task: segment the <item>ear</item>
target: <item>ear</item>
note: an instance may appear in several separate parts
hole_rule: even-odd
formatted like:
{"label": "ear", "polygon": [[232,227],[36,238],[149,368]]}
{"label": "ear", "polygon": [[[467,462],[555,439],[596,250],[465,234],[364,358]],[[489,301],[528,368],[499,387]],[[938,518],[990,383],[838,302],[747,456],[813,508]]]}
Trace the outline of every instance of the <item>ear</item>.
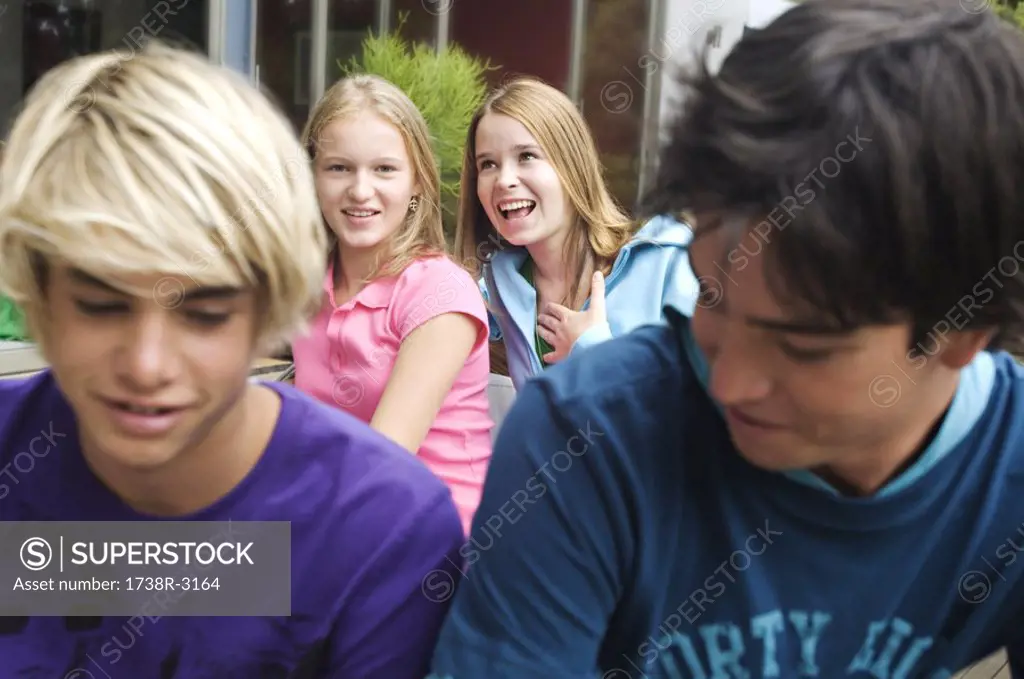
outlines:
{"label": "ear", "polygon": [[947,344],[941,352],[939,357],[941,362],[949,368],[958,370],[964,368],[976,357],[978,353],[985,350],[996,334],[996,329],[990,328],[966,331],[959,331],[951,333],[946,338]]}

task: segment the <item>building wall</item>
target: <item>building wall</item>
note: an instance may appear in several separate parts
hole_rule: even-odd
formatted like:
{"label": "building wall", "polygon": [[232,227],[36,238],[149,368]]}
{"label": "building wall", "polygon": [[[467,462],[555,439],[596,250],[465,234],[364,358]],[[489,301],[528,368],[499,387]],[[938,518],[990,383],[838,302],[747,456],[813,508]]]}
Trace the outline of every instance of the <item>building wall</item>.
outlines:
{"label": "building wall", "polygon": [[[339,65],[359,53],[361,40],[368,32],[392,29],[404,18],[404,35],[426,44],[455,43],[498,67],[487,75],[492,86],[517,73],[537,76],[568,93],[581,109],[594,134],[612,191],[624,206],[631,209],[653,171],[665,128],[683,96],[675,81],[679,68],[692,64],[696,54],[710,40],[710,62],[716,68],[748,24],[760,26],[792,4],[786,0],[516,0],[514,11],[491,0],[165,0],[90,0],[100,15],[98,36],[84,45],[84,51],[131,44],[134,37],[147,33],[182,40],[211,51],[214,57],[248,72],[273,95],[299,131],[310,111],[310,99],[341,75]],[[25,14],[61,4],[77,9],[85,0],[25,0],[0,5],[0,117],[4,123],[15,113],[33,69],[46,68],[77,51],[56,49],[61,42],[41,40],[26,24]],[[325,34],[326,60],[322,69],[313,68],[314,41]],[[154,16],[153,7],[174,6],[173,16]],[[26,40],[35,41],[37,49],[25,51]],[[37,34],[51,27],[36,25]]]}
{"label": "building wall", "polygon": [[475,56],[489,60],[499,68],[489,73],[488,78],[492,86],[498,85],[502,79],[515,74],[526,74],[538,77],[564,91],[568,85],[571,44],[572,0],[516,0],[514,11],[503,17],[495,13],[493,6],[485,2],[457,2],[452,9],[450,19],[450,41],[459,45]]}
{"label": "building wall", "polygon": [[691,68],[698,61],[703,49],[707,48],[707,60],[712,69],[717,70],[727,53],[741,37],[750,13],[750,5],[763,0],[674,0],[669,4],[662,41],[670,57],[661,69],[663,75],[659,105],[660,141],[664,141],[664,136],[669,124],[682,101],[684,93],[677,83],[678,70]]}

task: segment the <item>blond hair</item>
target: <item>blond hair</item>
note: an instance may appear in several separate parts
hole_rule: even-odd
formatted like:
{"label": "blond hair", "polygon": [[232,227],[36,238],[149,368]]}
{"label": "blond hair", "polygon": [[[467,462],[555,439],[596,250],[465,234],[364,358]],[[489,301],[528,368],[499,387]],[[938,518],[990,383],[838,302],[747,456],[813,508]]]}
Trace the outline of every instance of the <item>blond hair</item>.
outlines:
{"label": "blond hair", "polygon": [[288,120],[240,75],[210,62],[205,56],[152,42],[138,54],[112,51],[71,59],[48,72],[35,86],[13,126],[0,166],[0,289],[24,307],[30,331],[38,340],[48,262],[61,260],[101,279],[136,274],[183,274],[199,285],[256,287],[261,303],[257,342],[263,348],[275,347],[303,328],[322,300],[322,264],[327,248],[311,172]]}
{"label": "blond hair", "polygon": [[[311,162],[315,161],[325,127],[337,121],[364,112],[373,113],[389,123],[399,131],[411,160],[416,180],[421,188],[417,209],[408,213],[403,226],[392,236],[386,248],[380,255],[368,279],[398,274],[416,259],[427,256],[443,255],[446,250],[440,201],[440,179],[427,125],[420,111],[402,90],[384,78],[370,74],[356,74],[339,80],[326,91],[314,108],[300,138]],[[324,222],[323,230],[333,236]]]}
{"label": "blond hair", "polygon": [[565,243],[564,262],[569,271],[570,289],[563,303],[573,309],[580,308],[588,295],[590,278],[597,269],[607,275],[620,250],[633,235],[636,227],[607,189],[591,131],[572,101],[561,91],[539,80],[527,77],[515,79],[491,92],[472,119],[468,131],[460,183],[461,189],[456,235],[456,245],[462,265],[478,274],[481,261],[487,259],[487,252],[506,246],[491,223],[477,195],[476,132],[482,118],[489,113],[506,115],[520,122],[536,140],[552,165],[576,214]]}

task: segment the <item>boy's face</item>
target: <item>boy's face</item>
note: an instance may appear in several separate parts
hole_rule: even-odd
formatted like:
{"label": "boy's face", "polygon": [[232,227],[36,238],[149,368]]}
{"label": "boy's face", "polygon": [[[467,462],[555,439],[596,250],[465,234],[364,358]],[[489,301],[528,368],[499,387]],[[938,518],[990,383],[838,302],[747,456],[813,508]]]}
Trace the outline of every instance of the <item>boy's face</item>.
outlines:
{"label": "boy's face", "polygon": [[786,326],[821,321],[821,315],[781,306],[769,291],[764,272],[771,245],[749,230],[737,241],[727,228],[719,228],[698,236],[691,247],[691,264],[703,290],[691,323],[695,340],[710,364],[710,394],[725,410],[728,428],[736,448],[752,464],[770,470],[815,469],[827,478],[872,477],[872,468],[885,467],[887,460],[911,453],[946,406],[960,363],[968,362],[980,345],[968,335],[952,333],[912,349],[909,323],[867,327],[845,334],[801,331]]}
{"label": "boy's face", "polygon": [[50,266],[46,294],[47,309],[40,324],[47,356],[62,390],[76,413],[85,451],[113,465],[140,472],[159,468],[202,442],[244,394],[254,349],[257,308],[253,291],[198,286],[186,276],[134,276],[116,281],[132,290],[153,291],[147,296],[133,297],[67,265],[55,264]]}

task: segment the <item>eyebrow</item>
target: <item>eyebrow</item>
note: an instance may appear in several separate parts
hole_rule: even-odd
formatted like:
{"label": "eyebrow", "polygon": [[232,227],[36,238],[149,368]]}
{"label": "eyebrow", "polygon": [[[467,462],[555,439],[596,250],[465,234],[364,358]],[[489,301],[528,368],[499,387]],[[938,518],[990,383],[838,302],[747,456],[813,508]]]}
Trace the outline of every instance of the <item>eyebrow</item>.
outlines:
{"label": "eyebrow", "polygon": [[[349,163],[353,162],[350,159],[336,154],[326,154],[321,157],[321,161],[339,161]],[[369,162],[376,163],[389,162],[395,164],[402,164],[402,160],[395,157],[380,157]]]}
{"label": "eyebrow", "polygon": [[[242,293],[241,289],[231,286],[200,286],[184,292],[183,302],[209,300],[221,300],[236,297]],[[113,294],[124,295],[124,291],[98,278],[79,269],[72,268],[69,273],[70,277],[77,283],[100,289]]]}
{"label": "eyebrow", "polygon": [[802,335],[829,337],[843,337],[852,334],[852,329],[814,319],[779,319],[750,316],[746,316],[746,323],[777,332]]}
{"label": "eyebrow", "polygon": [[[517,144],[512,147],[514,151],[539,151],[541,150],[539,146],[535,144]],[[479,160],[480,158],[492,155],[490,152],[484,151],[476,154],[476,159]]]}
{"label": "eyebrow", "polygon": [[[814,318],[772,318],[746,315],[744,319],[747,324],[780,333],[820,337],[838,338],[847,337],[853,333],[853,329]],[[691,271],[699,280],[700,278],[693,263],[691,251],[689,256]]]}

